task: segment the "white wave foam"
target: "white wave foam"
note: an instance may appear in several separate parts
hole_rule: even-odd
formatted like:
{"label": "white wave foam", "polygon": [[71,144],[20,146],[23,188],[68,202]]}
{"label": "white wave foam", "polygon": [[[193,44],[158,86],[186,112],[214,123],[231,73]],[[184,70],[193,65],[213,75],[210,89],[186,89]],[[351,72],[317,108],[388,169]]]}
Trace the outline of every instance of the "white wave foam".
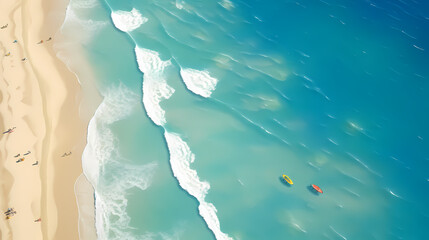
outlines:
{"label": "white wave foam", "polygon": [[356,161],[372,173],[380,177],[382,177],[382,175],[370,168],[370,167],[357,157],[352,154],[348,152],[346,152],[346,154]]}
{"label": "white wave foam", "polygon": [[333,144],[338,146],[339,144],[335,141],[330,138],[327,138],[329,142],[333,143]]}
{"label": "white wave foam", "polygon": [[416,45],[414,45],[412,46],[419,50],[424,51],[424,48],[420,47]]}
{"label": "white wave foam", "polygon": [[103,167],[104,163],[110,159],[115,153],[115,149],[114,138],[112,132],[108,129],[104,128],[100,128],[98,124],[99,120],[94,116],[90,121],[88,127],[88,131],[87,144],[83,152],[82,159],[82,166],[84,174],[94,187],[95,189],[98,185],[99,177]]}
{"label": "white wave foam", "polygon": [[140,26],[148,21],[148,18],[142,16],[142,15],[137,9],[133,8],[130,12],[118,10],[119,11],[114,11],[111,13],[111,17],[115,27],[124,32],[130,32],[140,27]]}
{"label": "white wave foam", "polygon": [[[213,204],[205,202],[205,197],[210,187],[209,183],[200,181],[196,171],[190,168],[190,164],[194,161],[195,157],[188,146],[178,135],[166,132],[165,136],[170,154],[170,164],[175,177],[178,179],[180,186],[199,201],[199,212],[207,224],[218,240],[233,240],[228,235],[221,232],[219,220],[216,214],[217,210]],[[165,115],[165,111],[161,108],[160,103],[163,99],[169,99],[175,90],[168,85],[165,80],[164,69],[171,65],[170,60],[166,61],[161,60],[157,52],[150,50],[137,47],[135,49],[139,69],[144,73],[143,90],[143,103],[148,115],[155,124],[162,126],[166,123]]]}
{"label": "white wave foam", "polygon": [[358,125],[358,124],[351,121],[348,121],[348,123],[352,128],[357,130],[361,132],[365,130],[364,129]]}
{"label": "white wave foam", "polygon": [[96,112],[97,116],[102,119],[103,123],[110,124],[123,119],[130,114],[138,102],[138,95],[132,91],[123,84],[121,84],[116,87],[111,87],[103,94],[104,98],[103,102],[100,105]]}
{"label": "white wave foam", "polygon": [[170,154],[170,160],[172,169],[175,176],[179,181],[181,187],[187,191],[193,196],[199,200],[203,200],[208,191],[210,187],[209,183],[205,182],[201,182],[198,177],[196,171],[190,168],[190,164],[195,161],[195,155],[191,151],[188,145],[176,134],[165,132],[165,136],[168,146]]}
{"label": "white wave foam", "polygon": [[107,21],[101,21],[95,20],[81,16],[77,15],[73,7],[67,7],[65,19],[63,24],[61,27],[61,31],[63,35],[67,37],[71,42],[79,42],[86,43],[90,41],[93,36],[109,24]]}
{"label": "white wave foam", "polygon": [[243,186],[244,186],[244,183],[239,179],[237,179],[239,183]]}
{"label": "white wave foam", "polygon": [[161,60],[161,59],[158,52],[147,49],[136,47],[135,50],[139,67],[139,68],[143,73],[147,74],[151,74],[162,73],[166,67],[170,66],[171,65],[171,61],[170,60],[166,61]]}
{"label": "white wave foam", "polygon": [[71,0],[69,6],[70,6],[74,8],[80,8],[85,9],[94,8],[94,7],[99,5],[99,1],[97,0]]}
{"label": "white wave foam", "polygon": [[88,141],[83,154],[82,161],[82,165],[84,173],[95,189],[96,219],[96,226],[97,234],[99,239],[127,239],[132,240],[142,239],[131,234],[129,226],[130,218],[126,213],[127,201],[126,195],[131,188],[138,188],[145,191],[150,185],[153,173],[158,164],[152,163],[141,166],[134,166],[123,164],[124,160],[121,158],[117,148],[117,140],[110,128],[111,124],[123,119],[131,114],[133,109],[138,104],[138,95],[134,93],[124,85],[120,84],[119,86],[110,88],[105,91],[103,100],[96,111],[88,126]]}
{"label": "white wave foam", "polygon": [[233,3],[229,0],[222,0],[222,1],[218,3],[224,8],[230,11],[231,10],[235,7]]}
{"label": "white wave foam", "polygon": [[307,231],[300,226],[300,225],[296,223],[292,223],[292,226],[298,230],[304,233],[307,233]]}
{"label": "white wave foam", "polygon": [[217,240],[231,240],[233,239],[220,230],[220,225],[219,220],[216,214],[217,210],[213,204],[205,202],[205,197],[210,187],[209,183],[207,182],[200,181],[196,171],[190,168],[190,164],[195,160],[195,156],[191,151],[188,145],[175,133],[170,133],[166,131],[165,136],[170,154],[170,164],[174,175],[177,179],[181,187],[198,200],[200,204],[198,208],[200,214],[203,218],[212,232],[213,232]]}
{"label": "white wave foam", "polygon": [[96,191],[96,224],[97,234],[99,239],[104,239],[121,240],[121,239],[136,240],[142,238],[135,236],[130,232],[131,228],[129,227],[130,219],[126,210],[128,201],[126,197],[128,192],[133,188],[137,188],[141,190],[145,190],[150,186],[157,164],[155,163],[151,163],[141,166],[123,165],[125,164],[114,163],[110,168],[115,170],[113,176],[108,176],[103,183]]}
{"label": "white wave foam", "polygon": [[165,68],[171,65],[170,60],[166,61],[161,60],[158,53],[154,51],[146,49],[136,47],[135,50],[138,64],[140,70],[144,73],[143,90],[143,100],[144,106],[148,115],[154,123],[160,126],[164,125],[166,123],[165,116],[165,111],[161,108],[160,103],[163,99],[167,99],[171,97],[175,90],[167,84],[163,72]]}
{"label": "white wave foam", "polygon": [[361,195],[349,189],[350,188],[343,187],[343,189],[352,195],[359,198],[361,197]]}
{"label": "white wave foam", "polygon": [[385,190],[387,191],[393,196],[401,199],[405,199],[404,198],[396,193],[395,193],[391,190],[388,188]]}
{"label": "white wave foam", "polygon": [[106,162],[116,154],[115,141],[116,141],[108,125],[120,120],[124,118],[130,114],[134,106],[138,103],[138,96],[122,84],[117,87],[112,87],[107,89],[102,102],[97,109],[93,117],[90,121],[88,127],[88,131],[87,144],[84,150],[82,160],[82,167],[85,175],[94,187],[98,185],[99,174]]}
{"label": "white wave foam", "polygon": [[211,77],[207,71],[202,71],[186,68],[188,69],[182,69],[181,68],[180,73],[185,84],[189,90],[196,94],[206,98],[210,97],[210,96],[215,89],[218,81],[216,78]]}
{"label": "white wave foam", "polygon": [[347,240],[347,238],[341,234],[330,225],[329,226],[334,233],[335,233],[344,240]]}
{"label": "white wave foam", "polygon": [[176,4],[175,4],[177,9],[181,9],[179,10],[183,9],[184,5],[183,7],[184,1],[180,0],[176,0]]}

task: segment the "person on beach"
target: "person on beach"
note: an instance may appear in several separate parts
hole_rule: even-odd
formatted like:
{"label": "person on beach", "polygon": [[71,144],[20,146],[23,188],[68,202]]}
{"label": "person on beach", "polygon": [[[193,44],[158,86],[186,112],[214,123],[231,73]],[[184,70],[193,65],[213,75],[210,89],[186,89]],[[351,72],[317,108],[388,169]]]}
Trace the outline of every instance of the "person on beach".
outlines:
{"label": "person on beach", "polygon": [[3,26],[2,25],[1,29],[4,29],[8,27],[8,24],[7,24]]}
{"label": "person on beach", "polygon": [[9,219],[16,214],[16,210],[15,212],[13,208],[8,208],[8,210],[4,213],[6,216],[7,221]]}
{"label": "person on beach", "polygon": [[4,134],[8,133],[9,134],[13,132],[13,130],[17,127],[12,127],[14,128],[10,128],[6,131],[2,133]]}
{"label": "person on beach", "polygon": [[31,165],[34,165],[32,166],[38,165],[38,161],[37,161]]}
{"label": "person on beach", "polygon": [[9,51],[6,55],[5,53],[5,56],[10,56],[11,53]]}
{"label": "person on beach", "polygon": [[14,39],[13,43],[17,43],[19,41],[15,40]]}
{"label": "person on beach", "polygon": [[19,163],[25,160],[25,158],[21,158],[17,160],[16,163]]}
{"label": "person on beach", "polygon": [[39,219],[34,220],[34,222],[41,222],[41,218],[37,218]]}
{"label": "person on beach", "polygon": [[30,151],[29,151],[26,153],[22,155],[28,155],[32,152]]}
{"label": "person on beach", "polygon": [[49,41],[53,39],[50,37],[45,41]]}
{"label": "person on beach", "polygon": [[20,60],[24,61],[28,59],[27,58],[23,58]]}
{"label": "person on beach", "polygon": [[4,214],[8,214],[13,211],[15,210],[12,208],[7,208],[9,209],[5,212],[4,213]]}
{"label": "person on beach", "polygon": [[36,44],[39,44],[43,43],[43,40],[39,40],[41,41]]}
{"label": "person on beach", "polygon": [[16,213],[16,211],[12,211],[10,212],[9,212],[5,215],[8,216],[14,216]]}
{"label": "person on beach", "polygon": [[20,154],[18,154],[14,156],[15,158],[20,156]]}
{"label": "person on beach", "polygon": [[12,131],[14,130],[10,129],[4,132],[2,133],[4,134],[14,132]]}
{"label": "person on beach", "polygon": [[65,153],[60,157],[65,157],[71,155],[72,154],[71,150],[69,153]]}
{"label": "person on beach", "polygon": [[3,134],[10,133],[13,131],[13,130],[9,128],[7,131],[3,132]]}

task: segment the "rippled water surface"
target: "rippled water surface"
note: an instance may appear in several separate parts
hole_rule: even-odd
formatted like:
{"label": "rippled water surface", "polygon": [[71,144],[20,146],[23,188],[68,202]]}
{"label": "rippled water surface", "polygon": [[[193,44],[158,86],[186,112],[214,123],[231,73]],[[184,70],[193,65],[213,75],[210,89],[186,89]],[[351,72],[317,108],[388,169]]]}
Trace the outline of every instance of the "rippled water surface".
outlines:
{"label": "rippled water surface", "polygon": [[[425,1],[336,1],[332,0],[308,1],[191,1],[71,0],[63,30],[75,34],[95,72],[95,82],[104,99],[91,121],[88,131],[88,143],[83,156],[84,172],[96,189],[97,232],[100,239],[353,239],[428,239],[429,235],[424,229],[429,223],[429,143],[429,86],[428,82],[429,4]],[[290,186],[281,179],[284,173],[295,182]],[[324,193],[320,195],[312,189],[311,184],[319,185]]]}

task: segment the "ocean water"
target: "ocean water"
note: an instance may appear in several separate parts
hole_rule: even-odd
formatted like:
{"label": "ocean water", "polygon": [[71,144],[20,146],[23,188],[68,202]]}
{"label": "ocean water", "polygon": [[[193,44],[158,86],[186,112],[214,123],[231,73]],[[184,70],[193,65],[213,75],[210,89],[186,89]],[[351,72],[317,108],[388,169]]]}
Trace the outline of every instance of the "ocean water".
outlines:
{"label": "ocean water", "polygon": [[[222,0],[218,1],[114,0],[71,0],[62,32],[80,46],[93,74],[92,78],[82,77],[72,59],[65,60],[77,74],[85,91],[86,82],[93,82],[103,99],[88,125],[88,142],[82,158],[84,173],[95,188],[96,226],[98,239],[181,239],[186,240],[219,239],[429,239],[425,226],[429,226],[429,73],[429,3],[423,0],[357,1],[322,0],[294,1]],[[291,187],[282,181],[282,173],[287,175],[295,182]],[[320,186],[325,193],[319,195],[312,190],[311,183]]]}

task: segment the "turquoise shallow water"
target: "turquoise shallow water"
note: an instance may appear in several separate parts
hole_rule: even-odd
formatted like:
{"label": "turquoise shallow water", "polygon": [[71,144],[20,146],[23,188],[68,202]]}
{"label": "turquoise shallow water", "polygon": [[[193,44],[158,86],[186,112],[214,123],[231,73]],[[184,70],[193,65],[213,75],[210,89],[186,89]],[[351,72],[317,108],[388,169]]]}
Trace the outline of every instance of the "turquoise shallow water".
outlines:
{"label": "turquoise shallow water", "polygon": [[[425,239],[429,237],[425,229],[429,222],[429,209],[426,204],[429,200],[429,126],[428,76],[429,5],[423,1],[242,1],[88,1],[72,0],[63,30],[85,35],[79,42],[94,71],[97,88],[104,98],[89,125],[88,144],[83,157],[84,172],[96,189],[97,232],[100,239],[398,239]],[[280,178],[285,173],[295,182],[293,186],[286,185]],[[323,189],[324,194],[317,194],[310,188],[315,183]]]}

